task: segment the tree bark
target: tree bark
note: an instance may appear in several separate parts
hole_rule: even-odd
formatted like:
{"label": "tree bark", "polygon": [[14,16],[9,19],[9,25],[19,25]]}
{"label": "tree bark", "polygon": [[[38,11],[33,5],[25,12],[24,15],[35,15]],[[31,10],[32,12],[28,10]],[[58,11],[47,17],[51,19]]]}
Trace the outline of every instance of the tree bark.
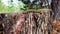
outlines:
{"label": "tree bark", "polygon": [[59,18],[60,16],[60,0],[52,0],[52,6],[51,7],[53,11],[54,15],[53,16],[54,18],[52,19],[60,20]]}

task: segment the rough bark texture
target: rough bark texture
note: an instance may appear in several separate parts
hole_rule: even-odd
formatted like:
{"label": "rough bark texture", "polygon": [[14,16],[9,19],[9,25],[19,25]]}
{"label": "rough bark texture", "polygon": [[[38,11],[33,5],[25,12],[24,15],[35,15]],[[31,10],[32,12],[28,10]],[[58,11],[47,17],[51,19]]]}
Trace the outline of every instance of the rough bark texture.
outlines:
{"label": "rough bark texture", "polygon": [[51,7],[53,11],[54,15],[53,17],[55,17],[53,18],[59,20],[60,18],[60,0],[52,0],[52,7]]}
{"label": "rough bark texture", "polygon": [[[50,25],[49,27],[50,15],[50,11],[47,11],[43,10],[45,11],[35,12],[22,13],[13,14],[0,14],[0,20],[1,18],[0,23],[1,23],[3,27],[3,31],[2,29],[3,33],[4,34],[50,34],[50,27],[49,29]],[[3,17],[2,15],[3,15],[5,16]]]}

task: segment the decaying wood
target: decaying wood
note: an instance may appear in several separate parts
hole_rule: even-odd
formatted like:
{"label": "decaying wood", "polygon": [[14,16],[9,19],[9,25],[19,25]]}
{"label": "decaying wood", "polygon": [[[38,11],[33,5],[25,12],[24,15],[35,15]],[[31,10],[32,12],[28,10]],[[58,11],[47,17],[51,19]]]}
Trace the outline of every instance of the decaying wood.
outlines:
{"label": "decaying wood", "polygon": [[48,34],[49,33],[48,30],[48,25],[49,21],[48,21],[50,17],[50,11],[46,11],[36,12],[31,12],[33,11],[26,13],[22,13],[10,14],[3,14],[5,15],[4,18],[0,18],[2,19],[0,22],[2,22],[3,26],[3,34]]}
{"label": "decaying wood", "polygon": [[51,34],[60,34],[60,21],[58,20],[54,20],[52,24],[52,29]]}

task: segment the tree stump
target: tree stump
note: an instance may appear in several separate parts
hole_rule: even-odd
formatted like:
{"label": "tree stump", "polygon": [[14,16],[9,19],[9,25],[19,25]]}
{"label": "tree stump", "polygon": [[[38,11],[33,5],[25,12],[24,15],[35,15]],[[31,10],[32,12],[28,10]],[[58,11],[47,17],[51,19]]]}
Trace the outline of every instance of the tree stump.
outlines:
{"label": "tree stump", "polygon": [[[4,14],[4,16],[2,17],[5,17],[0,19],[2,19],[0,22],[2,22],[3,26],[3,34],[49,34],[50,30],[49,29],[50,26],[48,25],[50,20],[50,10],[48,9],[40,9],[42,10],[33,11],[31,10],[30,12],[30,10],[26,12],[19,13],[9,14]],[[19,25],[18,26],[18,24],[19,24]],[[16,27],[16,25],[17,25],[17,26]]]}

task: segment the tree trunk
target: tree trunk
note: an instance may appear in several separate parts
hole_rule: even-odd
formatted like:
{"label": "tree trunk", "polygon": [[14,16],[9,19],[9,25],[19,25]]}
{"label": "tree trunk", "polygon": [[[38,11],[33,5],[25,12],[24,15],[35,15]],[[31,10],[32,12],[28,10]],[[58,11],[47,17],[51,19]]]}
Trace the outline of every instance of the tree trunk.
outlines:
{"label": "tree trunk", "polygon": [[60,0],[52,0],[52,8],[54,15],[53,16],[54,18],[52,19],[60,20],[59,18],[60,16]]}
{"label": "tree trunk", "polygon": [[60,0],[52,0],[52,7],[51,7],[53,11],[54,15],[53,16],[53,22],[51,23],[51,27],[52,29],[51,34],[60,34],[60,25],[59,27],[60,23]]}

